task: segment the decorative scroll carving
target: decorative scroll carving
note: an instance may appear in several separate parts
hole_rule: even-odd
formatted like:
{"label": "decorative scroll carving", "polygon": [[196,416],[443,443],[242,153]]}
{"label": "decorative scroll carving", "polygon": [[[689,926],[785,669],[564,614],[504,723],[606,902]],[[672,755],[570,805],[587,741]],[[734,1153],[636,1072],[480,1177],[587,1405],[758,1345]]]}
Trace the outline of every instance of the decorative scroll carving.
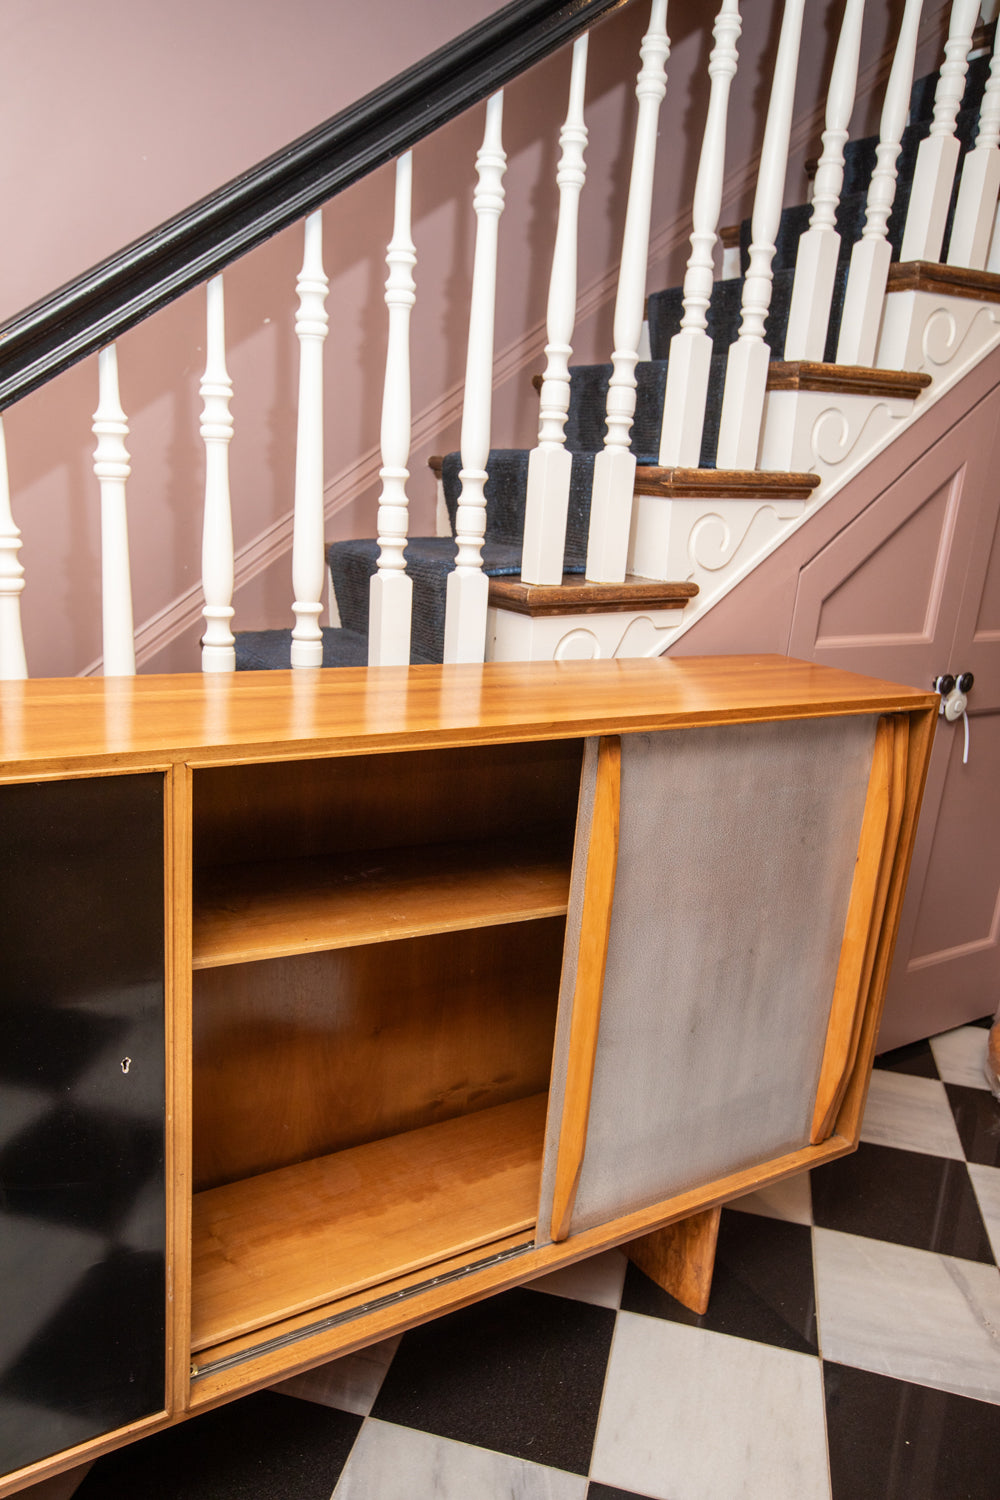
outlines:
{"label": "decorative scroll carving", "polygon": [[853,456],[866,436],[882,441],[887,418],[891,421],[902,421],[908,415],[908,411],[895,410],[885,401],[876,401],[863,408],[853,404],[850,408],[828,406],[815,417],[810,434],[810,447],[817,463],[828,469],[844,463]]}
{"label": "decorative scroll carving", "polygon": [[[691,526],[687,543],[687,551],[691,566],[691,576],[696,577],[700,573],[718,574],[721,570],[741,566],[754,547],[771,541],[784,525],[784,519],[779,514],[776,506],[769,504],[755,507],[745,506],[738,511],[723,514],[717,511],[704,514]],[[801,513],[805,503],[797,502],[796,515]]]}

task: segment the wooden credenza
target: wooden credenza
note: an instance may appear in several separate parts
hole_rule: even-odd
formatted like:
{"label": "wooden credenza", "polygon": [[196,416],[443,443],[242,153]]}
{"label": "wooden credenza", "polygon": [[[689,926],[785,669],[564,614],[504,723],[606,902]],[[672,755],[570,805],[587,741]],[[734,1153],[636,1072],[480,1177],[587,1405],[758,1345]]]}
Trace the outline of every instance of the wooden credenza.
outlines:
{"label": "wooden credenza", "polygon": [[0,1391],[0,1494],[222,1401],[614,1244],[634,1242],[649,1265],[666,1226],[855,1147],[937,707],[937,697],[776,656],[29,682],[0,685]]}

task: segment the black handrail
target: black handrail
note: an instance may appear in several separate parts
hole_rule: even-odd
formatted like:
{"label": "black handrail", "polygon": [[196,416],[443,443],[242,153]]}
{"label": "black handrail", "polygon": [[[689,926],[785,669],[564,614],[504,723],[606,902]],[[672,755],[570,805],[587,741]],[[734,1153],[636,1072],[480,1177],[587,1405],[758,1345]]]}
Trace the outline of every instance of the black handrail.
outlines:
{"label": "black handrail", "polygon": [[406,149],[591,26],[596,19],[627,4],[630,0],[515,0],[313,130],[0,326],[0,411],[84,357],[106,345],[133,326]]}

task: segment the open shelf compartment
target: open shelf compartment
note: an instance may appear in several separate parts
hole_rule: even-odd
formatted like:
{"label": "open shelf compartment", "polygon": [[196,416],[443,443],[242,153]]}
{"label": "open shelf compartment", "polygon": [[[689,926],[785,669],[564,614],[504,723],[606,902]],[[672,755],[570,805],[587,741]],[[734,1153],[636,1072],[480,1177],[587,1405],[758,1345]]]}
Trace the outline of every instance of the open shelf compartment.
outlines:
{"label": "open shelf compartment", "polygon": [[210,1190],[194,1195],[192,1242],[192,1352],[199,1351],[309,1309],[468,1252],[535,1226],[547,1095],[538,1095]]}
{"label": "open shelf compartment", "polygon": [[527,839],[490,841],[483,845],[445,844],[212,868],[200,873],[195,890],[193,933],[193,966],[200,969],[336,948],[405,939],[409,937],[566,915],[570,870],[566,853],[549,839],[533,842]]}

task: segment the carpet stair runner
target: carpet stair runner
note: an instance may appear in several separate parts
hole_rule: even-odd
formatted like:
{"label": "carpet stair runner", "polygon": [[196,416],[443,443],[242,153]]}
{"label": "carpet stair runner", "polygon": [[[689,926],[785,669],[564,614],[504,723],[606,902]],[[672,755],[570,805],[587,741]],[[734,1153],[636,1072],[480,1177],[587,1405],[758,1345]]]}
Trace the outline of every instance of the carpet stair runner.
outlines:
{"label": "carpet stair runner", "polygon": [[[570,405],[565,429],[566,445],[573,457],[564,573],[584,574],[594,457],[603,446],[606,400],[611,364],[572,367]],[[370,580],[377,567],[378,545],[374,538],[335,542],[326,551],[342,626],[323,628],[323,666],[366,664]],[[677,287],[649,294],[647,305],[651,359],[636,365],[637,399],[630,446],[640,465],[656,465],[670,341],[681,325],[684,292]],[[482,552],[484,572],[492,578],[519,574],[529,450],[493,449],[488,460],[486,535]],[[412,537],[404,552],[413,587],[411,662],[417,664],[442,661],[446,584],[458,550],[452,537]],[[740,231],[741,277],[716,281],[707,315],[714,350],[699,467],[714,469],[728,350],[738,333],[743,283],[749,261],[750,221],[745,220]],[[844,184],[835,222],[842,241],[824,359],[834,362],[852,249],[864,226],[867,189],[874,168],[877,136],[846,144]],[[776,239],[771,306],[764,331],[772,362],[783,358],[798,242],[810,223],[811,204],[784,209]],[[910,120],[901,140],[894,207],[887,226],[894,261],[898,260],[919,143],[930,133],[937,73],[915,81],[910,96]],[[236,644],[237,671],[289,667],[291,630],[240,632]],[[956,129],[963,155],[975,145],[981,99],[990,67],[989,55],[971,59]],[[460,488],[461,455],[452,452],[442,462],[441,479],[453,536]],[[941,258],[946,256],[958,184],[958,173]]]}

